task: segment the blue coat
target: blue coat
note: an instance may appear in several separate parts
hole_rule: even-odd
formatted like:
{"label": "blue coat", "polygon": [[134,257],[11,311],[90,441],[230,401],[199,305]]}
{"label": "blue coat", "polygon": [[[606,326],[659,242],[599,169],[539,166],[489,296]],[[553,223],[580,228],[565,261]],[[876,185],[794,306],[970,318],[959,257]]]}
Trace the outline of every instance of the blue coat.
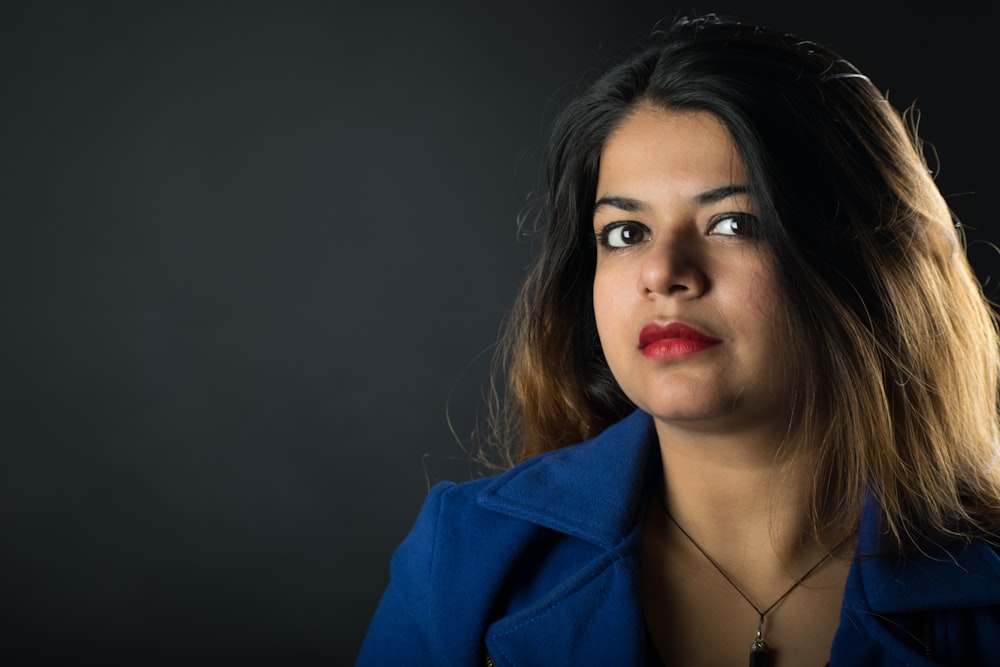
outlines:
{"label": "blue coat", "polygon": [[[641,518],[660,463],[651,417],[638,411],[590,441],[535,457],[499,476],[457,485],[446,483],[433,487],[410,534],[393,555],[390,581],[358,657],[357,666],[411,665],[482,666],[488,651],[496,665],[647,665],[647,641],[639,599]],[[833,643],[830,666],[1000,665],[1000,556],[986,544],[973,541],[927,557],[854,559],[846,585],[840,625]],[[868,511],[862,521],[859,552],[872,552],[878,535],[878,516]],[[923,656],[927,643],[933,644],[934,662]]]}

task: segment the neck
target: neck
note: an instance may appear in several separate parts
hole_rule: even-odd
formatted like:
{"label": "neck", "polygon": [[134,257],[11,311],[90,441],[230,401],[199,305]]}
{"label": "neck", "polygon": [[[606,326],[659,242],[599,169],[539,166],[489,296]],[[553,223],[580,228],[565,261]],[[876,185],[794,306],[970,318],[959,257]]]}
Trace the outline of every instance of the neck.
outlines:
{"label": "neck", "polygon": [[659,654],[677,657],[676,663],[714,660],[713,664],[743,664],[755,629],[762,644],[755,643],[751,664],[820,664],[826,659],[838,624],[850,560],[829,557],[827,550],[809,536],[807,513],[810,469],[803,461],[778,461],[779,434],[741,430],[738,435],[687,431],[656,422],[665,475],[661,499],[653,499],[643,523],[643,609]]}
{"label": "neck", "polygon": [[823,552],[807,535],[807,470],[798,475],[795,461],[778,461],[776,455],[779,436],[771,432],[743,432],[738,435],[692,432],[657,423],[663,466],[663,498],[667,512],[732,576],[747,581],[760,582],[761,588],[770,589],[769,581],[779,586],[791,575],[797,577]]}

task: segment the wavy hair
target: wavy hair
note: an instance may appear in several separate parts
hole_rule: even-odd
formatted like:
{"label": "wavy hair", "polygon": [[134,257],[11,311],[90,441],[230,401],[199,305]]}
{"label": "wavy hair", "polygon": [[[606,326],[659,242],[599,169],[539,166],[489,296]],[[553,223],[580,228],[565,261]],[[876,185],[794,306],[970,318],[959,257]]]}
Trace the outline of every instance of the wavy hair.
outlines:
{"label": "wavy hair", "polygon": [[494,416],[495,433],[513,462],[590,438],[634,409],[608,369],[597,334],[591,297],[596,258],[591,230],[600,155],[609,134],[641,104],[710,112],[729,129],[745,164],[763,238],[774,253],[786,302],[789,354],[799,361],[785,453],[812,462],[810,517],[815,537],[832,546],[855,531],[866,496],[879,503],[894,547],[942,537],[991,534],[1000,513],[1000,450],[998,446],[998,340],[994,314],[965,258],[963,235],[932,179],[916,135],[866,76],[830,50],[797,37],[710,17],[678,21],[603,74],[568,105],[555,122],[548,154],[548,189],[540,219],[543,235],[540,250],[517,298],[496,363],[506,374],[505,399]]}

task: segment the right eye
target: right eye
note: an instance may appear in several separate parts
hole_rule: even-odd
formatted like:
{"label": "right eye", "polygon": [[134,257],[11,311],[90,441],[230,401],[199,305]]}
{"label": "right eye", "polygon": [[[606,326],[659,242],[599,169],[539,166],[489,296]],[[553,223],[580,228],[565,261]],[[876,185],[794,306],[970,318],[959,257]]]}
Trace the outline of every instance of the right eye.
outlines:
{"label": "right eye", "polygon": [[622,221],[608,224],[598,234],[599,240],[602,246],[607,249],[620,249],[635,245],[648,240],[650,231],[646,226],[634,221]]}

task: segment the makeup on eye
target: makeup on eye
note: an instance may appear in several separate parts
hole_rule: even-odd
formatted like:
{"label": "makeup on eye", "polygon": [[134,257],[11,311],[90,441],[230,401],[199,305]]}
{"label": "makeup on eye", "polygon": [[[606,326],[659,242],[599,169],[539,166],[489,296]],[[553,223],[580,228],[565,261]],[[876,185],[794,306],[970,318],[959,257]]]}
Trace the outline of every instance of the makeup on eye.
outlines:
{"label": "makeup on eye", "polygon": [[754,215],[744,212],[730,212],[713,217],[705,233],[711,235],[740,236],[744,237],[753,236],[756,219]]}
{"label": "makeup on eye", "polygon": [[632,246],[649,239],[651,232],[647,225],[634,221],[618,221],[607,224],[595,234],[597,241],[604,250],[617,250]]}
{"label": "makeup on eye", "polygon": [[[606,224],[595,233],[595,239],[601,248],[610,251],[628,248],[649,240],[652,236],[652,230],[646,225],[640,222],[632,220],[621,220]],[[736,211],[723,213],[712,217],[708,223],[704,232],[705,236],[715,235],[719,236],[748,237],[753,236],[756,223],[756,217],[749,213]]]}

